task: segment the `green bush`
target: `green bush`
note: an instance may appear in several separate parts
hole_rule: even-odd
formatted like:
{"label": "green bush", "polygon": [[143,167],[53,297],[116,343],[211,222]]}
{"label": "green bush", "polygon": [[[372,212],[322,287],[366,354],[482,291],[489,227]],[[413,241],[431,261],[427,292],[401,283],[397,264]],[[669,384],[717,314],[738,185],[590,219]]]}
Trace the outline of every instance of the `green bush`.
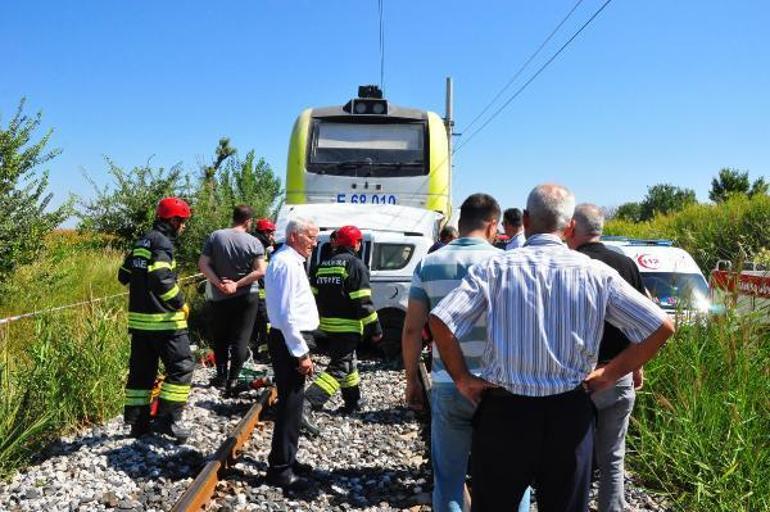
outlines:
{"label": "green bush", "polygon": [[770,231],[766,228],[770,213],[770,197],[765,195],[756,195],[751,198],[738,194],[719,204],[693,204],[674,214],[656,216],[650,221],[636,223],[624,220],[608,220],[605,229],[605,235],[621,235],[642,238],[667,238],[675,241],[692,255],[703,271],[707,273],[715,267],[716,262],[720,259],[739,261],[752,258],[764,248],[770,247]]}
{"label": "green bush", "polygon": [[647,383],[638,396],[629,438],[631,453],[627,459],[632,471],[649,486],[667,493],[676,510],[712,512],[755,511],[770,510],[770,437],[767,432],[770,421],[770,347],[766,330],[755,318],[729,316],[706,323],[683,326],[646,368]]}

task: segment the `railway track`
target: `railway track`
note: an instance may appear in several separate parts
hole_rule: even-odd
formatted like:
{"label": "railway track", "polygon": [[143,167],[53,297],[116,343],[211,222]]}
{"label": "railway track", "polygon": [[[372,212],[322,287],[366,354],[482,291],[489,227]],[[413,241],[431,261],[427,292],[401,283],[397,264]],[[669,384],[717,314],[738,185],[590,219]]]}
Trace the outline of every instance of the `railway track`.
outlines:
{"label": "railway track", "polygon": [[[390,510],[396,509],[425,510],[429,499],[429,475],[413,479],[397,469],[389,476],[386,468],[373,463],[377,457],[360,457],[360,467],[337,465],[334,460],[313,464],[318,469],[312,477],[317,488],[309,493],[282,493],[261,483],[272,427],[270,420],[265,421],[264,416],[276,395],[275,388],[260,393],[258,399],[234,428],[172,508],[172,512],[189,512],[207,509],[234,510],[271,509],[269,505],[257,503],[259,499],[295,510],[341,509]],[[338,429],[331,434],[347,433],[352,436],[355,429],[394,431],[392,451],[398,454],[400,443],[414,447],[421,445],[422,453],[418,455],[409,450],[401,454],[421,472],[429,471],[425,423],[420,420],[419,435],[415,429],[399,434],[395,426],[401,421],[414,421],[418,419],[411,411],[399,410],[392,400],[374,405],[387,407],[383,410],[373,407],[354,417],[344,420],[332,411],[315,415],[325,433],[336,425]],[[366,382],[379,373],[387,370],[377,369],[378,363],[372,363],[372,371],[363,373],[365,395],[376,395],[375,384]],[[348,449],[371,453],[380,450],[380,446],[365,447],[359,439],[351,438]],[[393,482],[398,487],[409,487],[411,479],[414,484],[409,492],[394,492],[382,482]],[[420,376],[429,399],[430,377],[423,365]],[[300,442],[300,459],[307,460],[304,445],[314,446],[315,441],[302,438]],[[392,388],[401,388],[401,372],[390,371],[392,377],[397,377]],[[379,397],[400,400],[401,395],[394,397],[393,390],[389,389]],[[381,492],[370,489],[381,485]],[[326,447],[331,453],[335,447]]]}

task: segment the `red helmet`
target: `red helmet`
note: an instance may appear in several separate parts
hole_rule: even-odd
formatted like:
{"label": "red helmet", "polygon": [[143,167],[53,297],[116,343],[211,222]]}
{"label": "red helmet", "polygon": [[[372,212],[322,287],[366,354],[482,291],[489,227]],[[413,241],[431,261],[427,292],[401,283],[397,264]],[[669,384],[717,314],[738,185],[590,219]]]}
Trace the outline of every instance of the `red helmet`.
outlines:
{"label": "red helmet", "polygon": [[256,227],[256,231],[263,232],[273,232],[277,229],[275,225],[270,219],[264,218],[257,220]]}
{"label": "red helmet", "polygon": [[157,207],[156,216],[160,219],[171,219],[177,217],[184,219],[189,219],[191,216],[191,210],[188,204],[184,200],[174,197],[168,197],[160,200]]}
{"label": "red helmet", "polygon": [[352,225],[347,225],[336,230],[336,236],[335,240],[337,245],[341,247],[354,247],[356,243],[362,240],[363,236],[360,230],[356,227]]}

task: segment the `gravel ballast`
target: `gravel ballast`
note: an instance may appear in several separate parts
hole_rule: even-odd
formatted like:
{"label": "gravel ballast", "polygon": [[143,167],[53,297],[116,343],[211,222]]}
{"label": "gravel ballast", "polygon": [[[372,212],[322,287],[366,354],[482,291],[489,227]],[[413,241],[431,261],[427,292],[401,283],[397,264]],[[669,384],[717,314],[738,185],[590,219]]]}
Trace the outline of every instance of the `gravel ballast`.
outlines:
{"label": "gravel ballast", "polygon": [[[425,418],[403,407],[403,372],[388,369],[381,362],[366,360],[360,363],[363,393],[368,401],[362,412],[344,415],[336,410],[343,402],[337,396],[327,404],[324,411],[315,413],[315,421],[321,428],[321,435],[316,439],[300,438],[299,460],[314,466],[311,489],[300,493],[285,492],[263,484],[273,424],[267,421],[258,425],[244,454],[218,485],[210,510],[235,511],[278,511],[289,510],[322,511],[364,510],[368,511],[429,510],[432,479],[426,444]],[[253,402],[257,392],[251,392],[238,399],[224,399],[219,390],[206,386],[214,370],[200,368],[196,371],[185,422],[194,432],[187,444],[181,446],[164,437],[149,436],[136,440],[126,436],[127,428],[120,417],[76,435],[63,438],[41,455],[40,462],[18,473],[8,482],[0,483],[0,511],[98,511],[102,510],[151,511],[168,511]],[[662,511],[664,507],[629,480],[626,491],[630,511]],[[326,359],[318,357],[321,369]]]}

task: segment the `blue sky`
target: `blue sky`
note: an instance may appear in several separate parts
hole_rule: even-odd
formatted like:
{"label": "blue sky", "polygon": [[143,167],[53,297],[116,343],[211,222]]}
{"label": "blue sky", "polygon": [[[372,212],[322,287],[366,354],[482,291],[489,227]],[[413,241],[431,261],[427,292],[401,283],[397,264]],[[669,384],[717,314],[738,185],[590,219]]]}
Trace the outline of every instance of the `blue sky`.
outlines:
{"label": "blue sky", "polygon": [[[377,1],[123,2],[101,1],[75,2],[3,2],[0,6],[0,123],[6,124],[22,95],[27,97],[27,112],[44,112],[44,126],[56,129],[51,144],[64,152],[48,165],[56,203],[72,192],[87,196],[93,193],[82,174],[84,170],[101,184],[106,182],[105,154],[125,168],[147,162],[167,167],[180,162],[190,170],[210,159],[219,137],[227,135],[242,153],[254,148],[283,178],[290,127],[298,113],[306,107],[342,104],[355,94],[357,85],[379,82]],[[695,189],[700,200],[707,200],[710,179],[724,166],[749,170],[752,178],[770,174],[770,3],[763,1],[672,0],[615,1],[499,116],[455,156],[454,202],[480,190],[494,194],[504,207],[522,205],[530,188],[539,182],[556,181],[571,187],[579,200],[609,206],[641,198],[649,185],[666,182]],[[456,129],[462,131],[573,6],[577,0],[541,0],[485,2],[385,0],[385,96],[396,104],[444,112],[444,77],[454,77]],[[504,98],[537,69],[601,4],[603,0],[585,0],[547,48]]]}

